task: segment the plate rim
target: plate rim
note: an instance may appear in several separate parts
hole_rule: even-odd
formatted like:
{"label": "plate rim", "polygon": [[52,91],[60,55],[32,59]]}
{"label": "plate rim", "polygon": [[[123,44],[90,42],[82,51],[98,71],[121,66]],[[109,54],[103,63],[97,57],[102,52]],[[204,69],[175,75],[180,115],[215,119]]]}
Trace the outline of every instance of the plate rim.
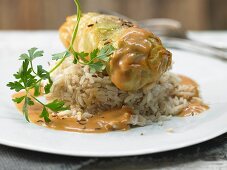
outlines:
{"label": "plate rim", "polygon": [[[151,149],[138,150],[138,151],[133,150],[132,152],[126,151],[127,152],[115,153],[110,152],[102,153],[93,153],[85,152],[73,153],[65,151],[49,149],[42,147],[35,147],[31,145],[21,144],[20,142],[20,144],[13,142],[8,141],[3,139],[0,139],[0,144],[10,147],[15,148],[31,151],[43,153],[58,155],[64,156],[83,157],[121,157],[141,155],[146,155],[150,154],[166,152],[180,149],[188,147],[208,141],[222,135],[227,132],[226,128],[221,130],[215,132],[217,133],[211,133],[211,135],[208,135],[202,136],[196,140],[193,140],[193,142],[189,141],[187,141],[184,143],[180,145],[176,143],[175,145],[171,145],[171,147],[164,148],[160,149],[156,149],[155,151]],[[73,133],[75,132],[70,132]]]}

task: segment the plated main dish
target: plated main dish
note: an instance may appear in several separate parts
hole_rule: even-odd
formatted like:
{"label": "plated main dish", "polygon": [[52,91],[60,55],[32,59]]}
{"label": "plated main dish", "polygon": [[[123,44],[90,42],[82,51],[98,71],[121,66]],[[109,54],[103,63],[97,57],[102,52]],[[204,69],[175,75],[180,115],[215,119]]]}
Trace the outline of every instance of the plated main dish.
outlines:
{"label": "plated main dish", "polygon": [[[21,68],[14,76],[17,80],[6,85],[17,92],[13,96],[13,100],[16,104],[17,108],[22,111],[27,120],[39,125],[53,129],[70,131],[94,133],[106,132],[116,130],[126,130],[132,127],[149,125],[155,122],[165,120],[172,116],[186,116],[198,114],[208,109],[208,105],[204,104],[199,94],[198,84],[194,81],[186,76],[174,74],[169,71],[172,66],[172,55],[163,45],[160,39],[152,33],[142,28],[140,28],[135,24],[114,16],[92,13],[82,14],[80,8],[79,2],[75,0],[77,7],[77,15],[68,17],[65,23],[59,28],[60,37],[67,50],[61,53],[54,54],[52,59],[56,61],[51,66],[49,72],[40,65],[35,69],[33,62],[35,59],[43,56],[43,52],[35,48],[28,49],[28,54],[22,54],[19,59],[23,61]],[[44,97],[46,101],[45,104],[40,96]]]}

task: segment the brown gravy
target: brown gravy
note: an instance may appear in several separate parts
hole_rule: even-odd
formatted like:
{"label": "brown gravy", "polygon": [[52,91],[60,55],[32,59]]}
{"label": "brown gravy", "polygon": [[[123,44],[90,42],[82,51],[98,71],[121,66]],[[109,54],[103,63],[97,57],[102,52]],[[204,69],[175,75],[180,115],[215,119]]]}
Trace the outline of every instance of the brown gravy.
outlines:
{"label": "brown gravy", "polygon": [[[38,117],[42,111],[42,105],[34,101],[35,104],[33,106],[29,107],[28,114],[29,112],[29,119],[32,123],[49,128],[57,130],[71,131],[78,132],[95,133],[99,133],[111,131],[116,130],[125,130],[129,129],[129,122],[132,112],[133,111],[129,108],[116,109],[114,110],[103,112],[92,117],[87,120],[84,120],[78,121],[74,118],[62,118],[55,116],[50,116],[51,122],[49,123],[44,122],[42,118]],[[17,97],[21,97],[24,93],[25,92],[20,92],[13,95],[13,98]],[[19,111],[22,111],[23,106],[23,102],[21,103],[16,105]]]}
{"label": "brown gravy", "polygon": [[[194,100],[191,99],[191,100],[188,106],[179,113],[179,116],[183,117],[188,116],[192,116],[197,115],[209,109],[209,106],[206,105],[200,101]],[[192,97],[198,97],[199,95],[198,85],[195,81],[188,77],[180,75],[181,81],[180,83],[183,85],[192,85],[194,87],[195,91],[195,95]]]}

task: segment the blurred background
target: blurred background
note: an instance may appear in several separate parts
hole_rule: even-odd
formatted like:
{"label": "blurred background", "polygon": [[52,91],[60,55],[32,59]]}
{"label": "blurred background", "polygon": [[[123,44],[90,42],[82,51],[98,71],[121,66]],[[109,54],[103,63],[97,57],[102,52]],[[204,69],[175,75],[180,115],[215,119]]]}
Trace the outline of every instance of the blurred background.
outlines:
{"label": "blurred background", "polygon": [[[183,23],[183,24],[186,29],[197,30],[223,30],[227,29],[227,0],[81,0],[82,8],[84,12],[90,11],[94,11],[98,9],[107,9],[116,11],[136,20],[140,20],[150,18],[170,18],[178,20]],[[76,9],[73,0],[0,0],[0,29],[57,29],[65,19],[65,17],[74,14]]]}

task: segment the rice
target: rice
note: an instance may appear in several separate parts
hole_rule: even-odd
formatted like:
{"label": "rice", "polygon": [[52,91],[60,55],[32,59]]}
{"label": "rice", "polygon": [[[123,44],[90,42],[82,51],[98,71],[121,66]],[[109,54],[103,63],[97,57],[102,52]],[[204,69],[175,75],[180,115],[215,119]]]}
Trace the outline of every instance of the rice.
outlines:
{"label": "rice", "polygon": [[116,108],[129,107],[133,109],[133,114],[131,117],[130,124],[142,126],[156,121],[168,119],[170,117],[179,113],[188,106],[190,97],[191,98],[196,95],[196,90],[190,85],[180,85],[180,77],[170,72],[166,72],[154,86],[154,84],[148,85],[137,91],[131,92],[122,91],[115,86],[111,81],[109,76],[101,73],[89,73],[89,67],[78,64],[73,64],[72,60],[69,56],[63,63],[52,75],[53,85],[50,93],[46,96],[47,100],[61,99],[68,105],[70,106],[70,110],[64,111],[56,114],[59,116],[74,117],[79,120],[88,118],[100,112]]}

